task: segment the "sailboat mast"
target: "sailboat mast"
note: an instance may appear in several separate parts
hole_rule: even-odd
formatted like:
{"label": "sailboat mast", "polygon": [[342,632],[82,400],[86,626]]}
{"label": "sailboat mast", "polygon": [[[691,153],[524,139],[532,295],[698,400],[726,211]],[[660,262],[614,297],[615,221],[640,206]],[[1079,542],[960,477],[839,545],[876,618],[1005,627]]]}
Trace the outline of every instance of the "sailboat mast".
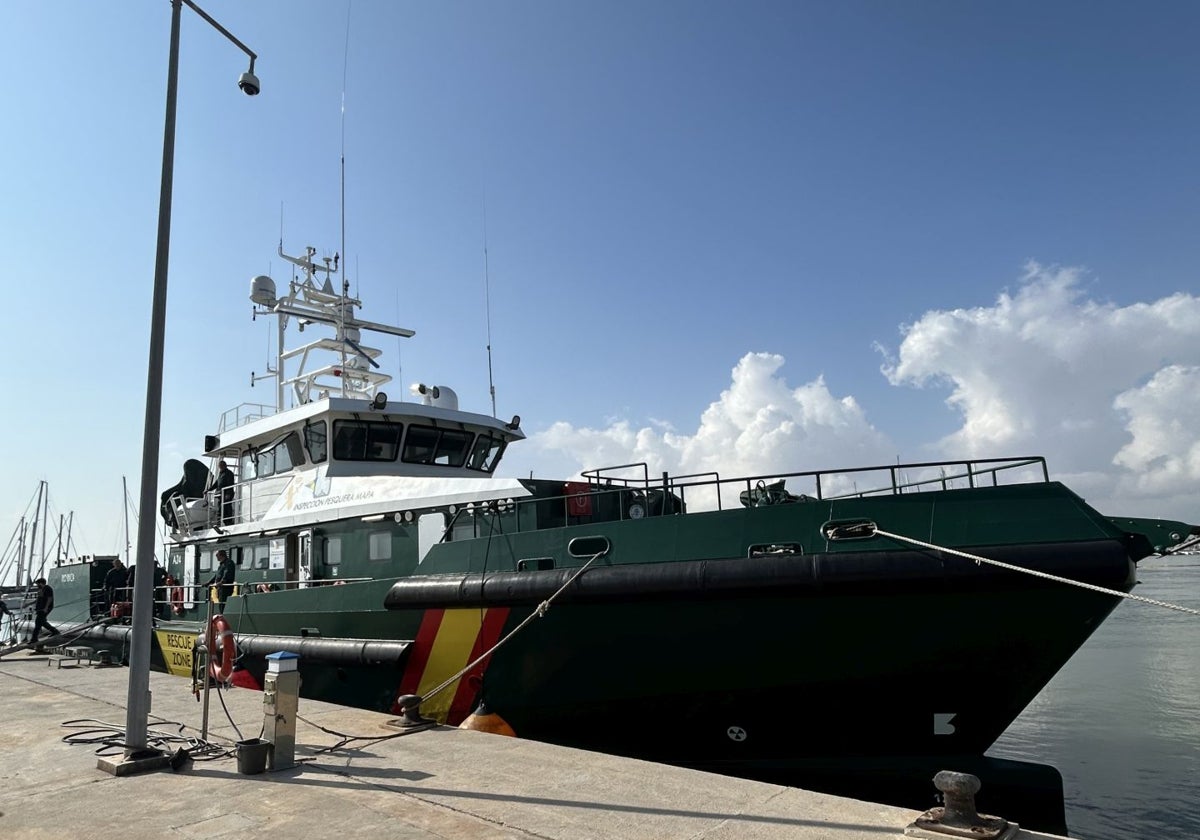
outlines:
{"label": "sailboat mast", "polygon": [[67,531],[64,552],[64,556],[69,558],[69,550],[73,521],[73,511],[70,511],[67,519]]}
{"label": "sailboat mast", "polygon": [[124,475],[122,478],[123,486],[123,502],[124,518],[125,538],[126,542],[125,551],[125,565],[129,569],[130,555],[129,524],[128,510],[129,508],[129,501],[126,478]]}
{"label": "sailboat mast", "polygon": [[45,488],[45,480],[39,482],[37,502],[35,506],[35,513],[31,528],[31,537],[29,543],[29,560],[26,572],[29,577],[32,578],[36,550],[38,525],[41,513],[42,499]]}
{"label": "sailboat mast", "polygon": [[50,520],[48,508],[49,500],[48,485],[44,480],[42,484],[46,486],[46,491],[43,495],[43,516],[45,521],[42,527],[42,534],[40,556],[40,561],[38,569],[38,575],[40,576],[44,574],[46,562],[46,543]]}
{"label": "sailboat mast", "polygon": [[25,539],[27,528],[27,524],[23,515],[20,520],[17,554],[17,564],[15,584],[19,587],[23,585],[24,570],[23,566],[25,546]]}

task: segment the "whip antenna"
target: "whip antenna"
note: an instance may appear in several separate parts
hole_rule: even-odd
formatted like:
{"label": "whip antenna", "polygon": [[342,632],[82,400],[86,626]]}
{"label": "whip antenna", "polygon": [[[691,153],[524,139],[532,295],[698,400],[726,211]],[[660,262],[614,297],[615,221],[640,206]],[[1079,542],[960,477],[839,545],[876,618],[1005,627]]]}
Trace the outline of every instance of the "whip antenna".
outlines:
{"label": "whip antenna", "polygon": [[483,251],[485,266],[485,312],[486,326],[489,387],[493,416],[496,417],[496,397],[493,377],[490,314],[490,280],[488,266],[487,228],[486,195],[485,190],[483,205]]}
{"label": "whip antenna", "polygon": [[347,5],[347,19],[344,51],[343,84],[341,99],[341,156],[340,160],[341,168],[341,252],[343,260],[346,255],[345,236],[345,107],[348,66],[348,52],[349,46],[351,1]]}

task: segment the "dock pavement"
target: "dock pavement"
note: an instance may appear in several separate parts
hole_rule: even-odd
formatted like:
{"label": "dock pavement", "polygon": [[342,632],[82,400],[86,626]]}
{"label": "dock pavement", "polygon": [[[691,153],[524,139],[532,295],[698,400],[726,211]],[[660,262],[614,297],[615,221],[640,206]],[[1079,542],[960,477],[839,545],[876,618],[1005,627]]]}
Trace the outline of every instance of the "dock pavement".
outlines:
{"label": "dock pavement", "polygon": [[[602,838],[652,838],[656,840],[756,840],[770,838],[877,840],[901,837],[919,813],[894,807],[491,734],[437,727],[385,740],[364,740],[397,734],[393,716],[301,699],[296,730],[296,767],[254,775],[239,773],[235,742],[256,737],[262,728],[263,694],[240,688],[211,696],[207,741],[221,748],[180,767],[118,777],[98,769],[99,754],[114,749],[95,742],[106,726],[124,730],[129,669],[53,661],[42,655],[15,653],[0,660],[0,835],[5,840],[141,840],[274,837],[298,840],[510,838],[524,840],[598,840]],[[152,672],[149,732],[173,753],[173,737],[200,737],[203,706],[192,696],[190,681]],[[1016,836],[1029,840],[1051,836],[1022,830]],[[337,749],[345,734],[362,737]]]}

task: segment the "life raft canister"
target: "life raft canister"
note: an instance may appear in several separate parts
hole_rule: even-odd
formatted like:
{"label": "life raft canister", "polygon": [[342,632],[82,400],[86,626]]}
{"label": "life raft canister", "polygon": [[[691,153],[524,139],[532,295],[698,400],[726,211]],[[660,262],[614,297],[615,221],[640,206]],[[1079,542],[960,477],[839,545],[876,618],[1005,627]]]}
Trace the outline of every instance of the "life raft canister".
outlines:
{"label": "life raft canister", "polygon": [[568,505],[568,512],[570,516],[591,516],[593,512],[592,505],[592,494],[593,488],[587,482],[575,482],[569,481],[564,483],[564,493],[567,497]]}

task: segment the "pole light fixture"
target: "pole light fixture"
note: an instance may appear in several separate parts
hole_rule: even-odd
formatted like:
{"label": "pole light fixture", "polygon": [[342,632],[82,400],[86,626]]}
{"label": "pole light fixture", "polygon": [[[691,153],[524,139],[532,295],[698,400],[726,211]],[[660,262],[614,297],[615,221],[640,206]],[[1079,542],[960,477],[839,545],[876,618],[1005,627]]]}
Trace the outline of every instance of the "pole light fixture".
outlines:
{"label": "pole light fixture", "polygon": [[153,293],[139,510],[134,589],[124,760],[114,763],[101,759],[100,767],[119,776],[164,766],[169,758],[166,754],[147,745],[147,722],[150,709],[149,668],[152,641],[155,540],[155,517],[161,419],[161,404],[175,134],[181,6],[186,5],[250,57],[249,70],[241,75],[237,86],[249,96],[260,93],[261,85],[253,70],[257,55],[191,0],[171,0],[172,11],[157,242]]}

